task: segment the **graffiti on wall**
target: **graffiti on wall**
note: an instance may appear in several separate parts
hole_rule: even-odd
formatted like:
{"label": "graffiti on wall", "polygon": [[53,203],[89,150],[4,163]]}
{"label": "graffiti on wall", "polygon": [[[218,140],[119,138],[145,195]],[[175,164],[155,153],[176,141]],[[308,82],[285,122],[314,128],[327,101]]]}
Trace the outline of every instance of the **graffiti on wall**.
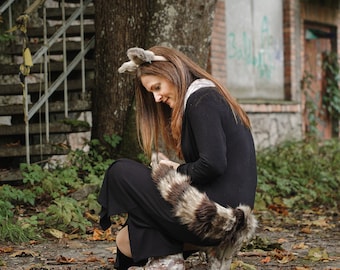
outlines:
{"label": "graffiti on wall", "polygon": [[[240,62],[240,61],[247,65],[253,66],[258,73],[259,77],[263,79],[270,80],[275,69],[277,64],[282,61],[282,49],[280,45],[280,41],[275,38],[271,33],[270,28],[269,21],[267,16],[263,16],[261,23],[261,30],[257,33],[260,33],[258,41],[254,41],[254,36],[250,33],[243,31],[242,33],[230,32],[228,35],[227,43],[228,49],[228,60],[234,60]],[[254,42],[257,42],[258,46],[253,46]]]}

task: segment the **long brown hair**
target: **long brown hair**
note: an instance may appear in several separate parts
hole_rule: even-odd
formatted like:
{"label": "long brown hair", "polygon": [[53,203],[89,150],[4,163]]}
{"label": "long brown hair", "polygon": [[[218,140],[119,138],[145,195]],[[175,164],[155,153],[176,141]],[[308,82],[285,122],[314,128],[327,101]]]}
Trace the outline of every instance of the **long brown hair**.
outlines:
{"label": "long brown hair", "polygon": [[[178,156],[181,157],[181,137],[182,121],[184,106],[184,98],[188,87],[195,79],[204,78],[213,82],[220,93],[226,99],[235,115],[235,122],[238,118],[246,127],[250,128],[250,122],[247,115],[237,102],[231,95],[227,89],[223,86],[207,72],[182,53],[171,48],[158,46],[148,49],[158,55],[163,56],[169,61],[155,61],[151,63],[145,63],[139,66],[137,70],[136,83],[136,116],[138,135],[139,140],[145,152],[150,155],[153,150],[158,151],[160,138],[163,140],[167,149],[175,150]],[[151,75],[163,77],[167,79],[176,86],[178,90],[177,95],[177,102],[172,110],[168,105],[162,103],[156,103],[152,94],[145,89],[141,82],[141,75]]]}

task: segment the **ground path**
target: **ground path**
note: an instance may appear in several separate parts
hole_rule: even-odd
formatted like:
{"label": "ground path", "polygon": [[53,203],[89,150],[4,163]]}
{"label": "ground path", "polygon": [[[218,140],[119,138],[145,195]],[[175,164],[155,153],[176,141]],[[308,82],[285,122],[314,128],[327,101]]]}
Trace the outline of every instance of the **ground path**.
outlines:
{"label": "ground path", "polygon": [[[307,211],[294,216],[293,214],[286,216],[261,213],[260,227],[250,249],[239,252],[233,263],[234,269],[244,269],[248,270],[261,269],[276,270],[280,269],[295,270],[340,270],[340,231],[339,214],[334,211]],[[112,269],[116,250],[114,241],[97,241],[86,239],[78,239],[70,240],[66,238],[58,239],[52,238],[46,241],[20,245],[15,245],[7,243],[0,243],[0,270],[87,270]],[[195,254],[186,260],[187,269],[201,270],[206,269],[205,259]]]}

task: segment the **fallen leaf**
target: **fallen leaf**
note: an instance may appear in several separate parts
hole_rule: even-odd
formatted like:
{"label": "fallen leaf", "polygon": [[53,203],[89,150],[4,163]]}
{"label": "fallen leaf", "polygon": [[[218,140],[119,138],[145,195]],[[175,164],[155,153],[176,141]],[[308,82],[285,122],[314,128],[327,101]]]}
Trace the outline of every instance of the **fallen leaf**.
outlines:
{"label": "fallen leaf", "polygon": [[97,258],[98,257],[92,256],[87,258],[86,257],[86,262],[97,262],[101,260]]}
{"label": "fallen leaf", "polygon": [[115,263],[115,259],[113,258],[109,258],[107,259],[108,263],[113,264]]}
{"label": "fallen leaf", "polygon": [[283,238],[279,238],[277,242],[281,244],[287,242],[288,242],[288,240]]}
{"label": "fallen leaf", "polygon": [[268,209],[272,210],[276,212],[281,215],[286,216],[288,215],[288,211],[286,206],[281,203],[282,204],[272,204],[268,206]]}
{"label": "fallen leaf", "polygon": [[69,240],[80,239],[81,237],[81,235],[77,234],[67,234],[65,235]]}
{"label": "fallen leaf", "polygon": [[285,256],[281,259],[277,260],[279,263],[284,264],[285,264],[295,259],[295,256],[291,254],[288,254],[290,255]]}
{"label": "fallen leaf", "polygon": [[59,230],[51,228],[52,229],[48,229],[45,231],[54,237],[58,239],[66,238],[67,236],[67,234]]}
{"label": "fallen leaf", "polygon": [[24,269],[26,270],[47,270],[51,269],[45,266],[41,263],[36,263],[38,264],[32,264],[29,266],[27,266],[29,267]]}
{"label": "fallen leaf", "polygon": [[68,264],[76,262],[77,261],[73,258],[68,258],[64,256],[60,255],[59,255],[56,260],[57,263],[62,264]]}
{"label": "fallen leaf", "polygon": [[265,226],[264,229],[265,230],[272,232],[279,232],[283,230],[282,228],[278,227],[273,227]]}
{"label": "fallen leaf", "polygon": [[246,270],[256,270],[256,266],[245,263],[239,260],[232,262],[231,267],[230,269],[232,270],[239,269],[241,266],[241,269]]}
{"label": "fallen leaf", "polygon": [[311,234],[311,229],[308,225],[307,227],[303,227],[300,231],[300,232],[308,234]]}
{"label": "fallen leaf", "polygon": [[3,247],[0,247],[0,253],[10,253],[14,250],[13,247],[7,247],[9,246],[5,247],[7,246]]}
{"label": "fallen leaf", "polygon": [[89,212],[85,212],[85,217],[91,221],[96,222],[98,223],[99,221],[99,216],[97,215],[92,214]]}
{"label": "fallen leaf", "polygon": [[115,235],[112,234],[112,230],[110,228],[104,231],[99,229],[95,228],[93,232],[92,237],[91,236],[90,240],[97,241],[101,241],[105,240],[110,241],[114,241],[116,239]]}
{"label": "fallen leaf", "polygon": [[97,241],[102,240],[103,235],[104,231],[99,229],[95,228],[92,235],[91,240]]}
{"label": "fallen leaf", "polygon": [[315,248],[311,248],[308,253],[308,258],[313,261],[319,261],[328,260],[329,258],[328,254],[324,248],[317,247]]}
{"label": "fallen leaf", "polygon": [[281,244],[277,243],[271,243],[268,239],[257,236],[255,238],[251,240],[251,241],[248,245],[248,247],[251,247],[251,249],[259,249],[267,251],[277,249],[282,249]]}
{"label": "fallen leaf", "polygon": [[262,262],[260,263],[265,263],[263,264],[270,262],[271,261],[271,257],[269,256],[268,256],[260,261]]}
{"label": "fallen leaf", "polygon": [[305,225],[310,226],[314,226],[324,228],[330,228],[334,227],[334,224],[330,224],[328,223],[329,219],[326,217],[320,217],[316,220],[306,220],[302,223]]}
{"label": "fallen leaf", "polygon": [[111,246],[113,247],[109,247],[105,249],[110,251],[114,254],[118,253],[117,252],[117,247],[115,246]]}
{"label": "fallen leaf", "polygon": [[28,242],[32,245],[34,245],[38,244],[38,241],[37,240],[31,240]]}
{"label": "fallen leaf", "polygon": [[333,225],[328,224],[328,222],[327,218],[323,217],[324,218],[319,218],[318,220],[312,221],[312,225],[320,227],[327,227],[325,228],[333,227]]}
{"label": "fallen leaf", "polygon": [[271,250],[270,255],[276,258],[279,263],[284,264],[289,262],[295,259],[295,257],[292,253],[282,250],[280,250],[276,249],[272,251]]}
{"label": "fallen leaf", "polygon": [[86,248],[87,246],[86,244],[80,241],[76,240],[71,240],[73,241],[68,241],[67,243],[67,247],[74,249],[79,249]]}
{"label": "fallen leaf", "polygon": [[20,250],[18,251],[17,251],[10,255],[10,257],[28,257],[30,256],[35,257],[39,256],[39,254],[33,251],[29,250]]}
{"label": "fallen leaf", "polygon": [[308,267],[300,267],[298,266],[293,269],[295,270],[312,270],[312,268]]}
{"label": "fallen leaf", "polygon": [[299,243],[298,243],[294,245],[293,245],[292,249],[306,249],[309,247],[303,242]]}

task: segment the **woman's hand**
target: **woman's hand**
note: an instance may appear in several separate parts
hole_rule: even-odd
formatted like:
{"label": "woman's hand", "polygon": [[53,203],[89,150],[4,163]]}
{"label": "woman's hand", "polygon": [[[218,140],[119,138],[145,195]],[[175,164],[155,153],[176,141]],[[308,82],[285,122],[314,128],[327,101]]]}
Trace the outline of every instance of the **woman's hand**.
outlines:
{"label": "woman's hand", "polygon": [[171,167],[176,170],[178,169],[176,168],[178,168],[180,164],[173,161],[166,159],[168,160],[162,160],[158,163],[161,164],[163,164],[167,166]]}
{"label": "woman's hand", "polygon": [[180,164],[170,160],[167,156],[160,152],[154,152],[152,155],[152,161],[150,165],[152,167],[157,165],[158,164],[163,164],[176,170]]}

